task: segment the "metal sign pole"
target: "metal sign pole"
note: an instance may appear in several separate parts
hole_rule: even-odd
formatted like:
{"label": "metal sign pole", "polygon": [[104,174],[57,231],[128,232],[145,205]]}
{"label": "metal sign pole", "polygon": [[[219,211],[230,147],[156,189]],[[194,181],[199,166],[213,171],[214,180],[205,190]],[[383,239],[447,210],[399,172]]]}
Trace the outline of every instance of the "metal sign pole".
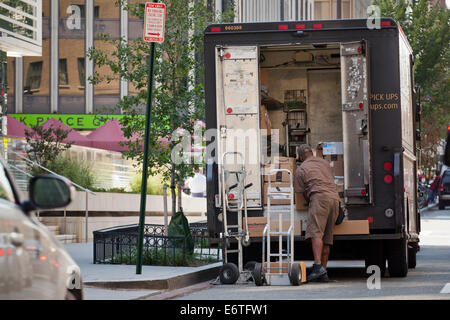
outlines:
{"label": "metal sign pole", "polygon": [[160,39],[156,40],[147,40],[146,36],[149,32],[147,29],[147,6],[151,6],[159,1],[155,0],[153,4],[147,3],[144,22],[145,26],[144,27],[145,31],[144,40],[151,42],[150,49],[148,84],[148,96],[146,114],[144,144],[144,153],[142,177],[141,193],[140,212],[138,236],[137,256],[136,267],[136,274],[142,274],[142,261],[144,238],[145,217],[146,209],[147,186],[148,170],[149,145],[151,121],[152,97],[154,73],[155,41],[162,42]]}
{"label": "metal sign pole", "polygon": [[136,270],[136,274],[142,274],[142,257],[145,220],[147,187],[148,169],[149,141],[151,119],[152,98],[153,82],[154,56],[155,48],[155,44],[151,42],[151,53],[149,61],[150,65],[149,79],[148,86],[148,97],[146,113],[144,148],[143,170],[142,175],[141,196],[140,209],[139,228],[138,241],[138,252]]}

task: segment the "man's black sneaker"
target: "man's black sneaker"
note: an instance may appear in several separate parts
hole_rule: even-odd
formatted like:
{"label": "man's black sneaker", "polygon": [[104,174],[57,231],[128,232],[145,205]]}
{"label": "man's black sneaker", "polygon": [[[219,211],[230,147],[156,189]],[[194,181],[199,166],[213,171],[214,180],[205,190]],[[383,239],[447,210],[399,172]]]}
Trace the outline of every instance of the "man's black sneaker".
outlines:
{"label": "man's black sneaker", "polygon": [[313,281],[327,274],[327,272],[323,267],[322,265],[318,264],[313,264],[312,269],[310,273],[307,278],[307,280],[308,282]]}
{"label": "man's black sneaker", "polygon": [[312,282],[319,283],[323,283],[336,282],[334,281],[329,279],[328,275],[326,274],[316,279],[311,281]]}

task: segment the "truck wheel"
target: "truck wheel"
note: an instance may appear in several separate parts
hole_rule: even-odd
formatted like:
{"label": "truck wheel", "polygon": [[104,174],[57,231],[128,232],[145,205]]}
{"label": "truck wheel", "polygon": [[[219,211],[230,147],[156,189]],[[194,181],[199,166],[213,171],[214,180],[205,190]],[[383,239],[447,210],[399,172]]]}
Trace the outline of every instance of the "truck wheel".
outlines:
{"label": "truck wheel", "polygon": [[237,266],[233,263],[227,263],[222,266],[222,267],[220,271],[220,276],[219,276],[221,284],[233,284],[238,280],[239,276],[239,271]]}
{"label": "truck wheel", "polygon": [[263,267],[264,266],[260,263],[256,263],[252,272],[252,273],[255,283],[256,286],[262,286],[264,283],[265,277]]}
{"label": "truck wheel", "polygon": [[294,263],[293,265],[292,263],[290,274],[289,272],[289,277],[290,281],[293,286],[298,286],[301,284],[302,278],[302,274],[300,266],[298,263]]}
{"label": "truck wheel", "polygon": [[374,240],[370,241],[367,247],[366,252],[365,263],[366,271],[369,266],[374,265],[378,266],[380,269],[380,273],[382,277],[384,276],[386,269],[386,252],[384,246],[384,242],[381,240]]}
{"label": "truck wheel", "polygon": [[413,269],[416,267],[416,262],[417,246],[415,245],[411,245],[413,246],[408,246],[408,268]]}
{"label": "truck wheel", "polygon": [[387,242],[388,260],[388,267],[389,273],[391,277],[406,277],[408,272],[408,248],[406,239],[400,239],[398,240],[390,240]]}

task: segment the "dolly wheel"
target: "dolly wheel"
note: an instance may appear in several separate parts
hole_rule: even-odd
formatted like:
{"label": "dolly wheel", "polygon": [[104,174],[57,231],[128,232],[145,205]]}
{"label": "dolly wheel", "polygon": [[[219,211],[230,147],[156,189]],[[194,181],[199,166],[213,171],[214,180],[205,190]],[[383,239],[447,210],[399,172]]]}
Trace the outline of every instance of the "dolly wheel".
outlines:
{"label": "dolly wheel", "polygon": [[264,266],[260,263],[255,263],[254,269],[253,269],[252,273],[255,283],[256,286],[261,286],[264,284],[265,278],[263,267]]}
{"label": "dolly wheel", "polygon": [[233,284],[238,280],[239,276],[239,271],[237,266],[233,263],[227,263],[222,266],[222,267],[220,271],[220,282],[223,284]]}
{"label": "dolly wheel", "polygon": [[302,278],[302,274],[300,266],[298,263],[294,263],[293,265],[292,263],[290,274],[289,272],[289,277],[290,281],[293,286],[297,286],[301,284]]}

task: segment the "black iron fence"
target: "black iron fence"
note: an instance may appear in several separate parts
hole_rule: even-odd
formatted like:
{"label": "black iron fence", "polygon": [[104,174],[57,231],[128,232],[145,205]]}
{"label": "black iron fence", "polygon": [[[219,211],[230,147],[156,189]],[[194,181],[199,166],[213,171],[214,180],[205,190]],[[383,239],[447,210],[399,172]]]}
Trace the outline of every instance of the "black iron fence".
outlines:
{"label": "black iron fence", "polygon": [[[206,223],[191,223],[190,228],[194,247],[193,251],[186,241],[185,237],[179,236],[165,236],[164,225],[145,225],[144,232],[144,236],[143,265],[180,266],[195,266],[220,261],[221,257],[220,243],[214,245],[209,241]],[[94,231],[94,264],[127,264],[131,265],[136,264],[137,255],[138,225],[128,225]]]}

